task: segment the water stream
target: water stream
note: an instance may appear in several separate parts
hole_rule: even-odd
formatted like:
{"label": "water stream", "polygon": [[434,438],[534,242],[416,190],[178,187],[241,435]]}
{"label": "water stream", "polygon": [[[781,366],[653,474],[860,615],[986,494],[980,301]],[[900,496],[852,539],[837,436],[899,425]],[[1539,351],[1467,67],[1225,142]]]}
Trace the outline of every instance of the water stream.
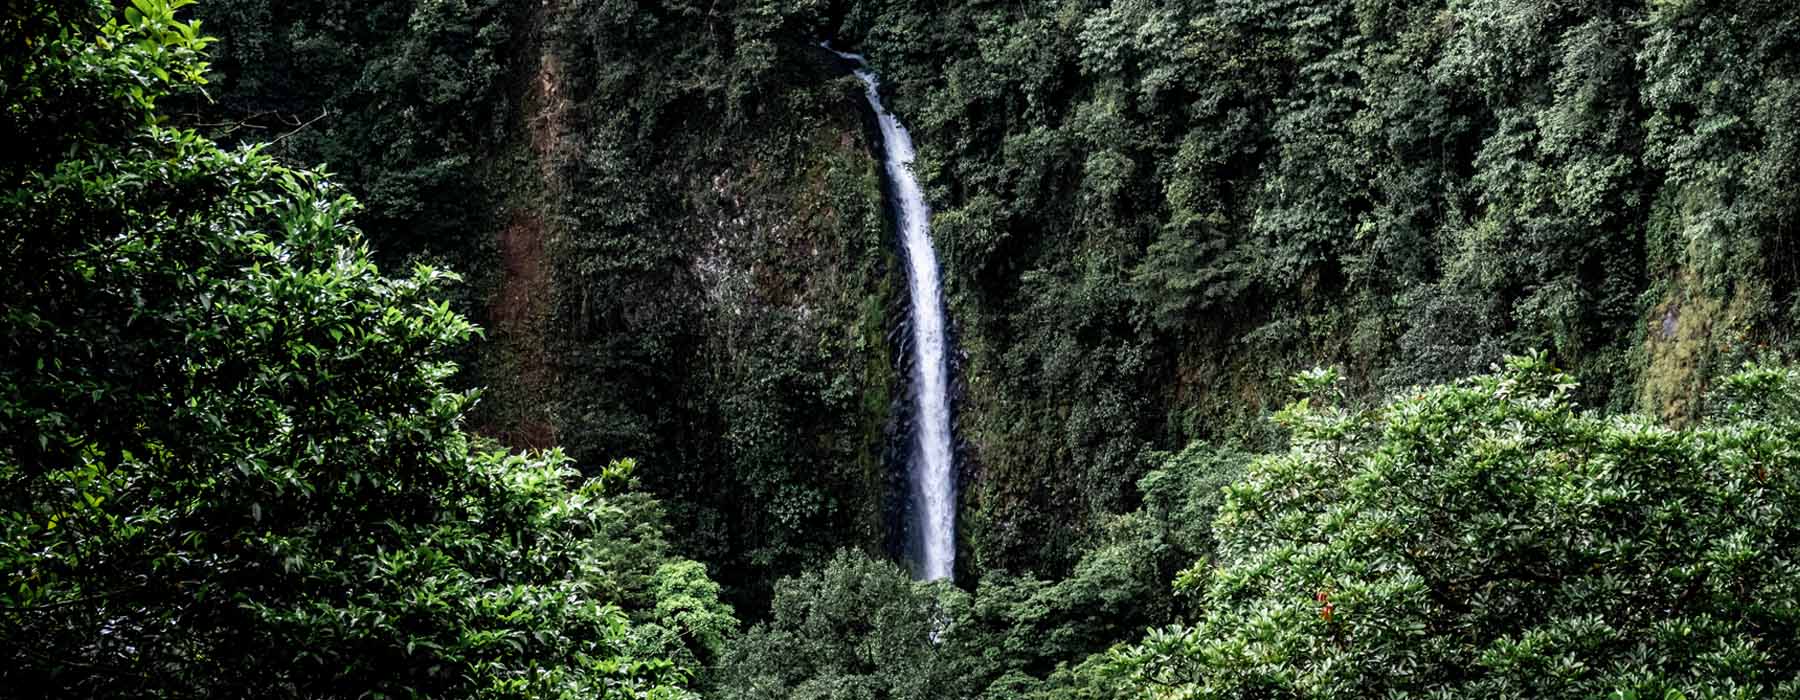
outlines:
{"label": "water stream", "polygon": [[823,47],[856,64],[855,75],[865,84],[868,103],[879,121],[886,173],[891,190],[896,225],[908,265],[912,346],[912,394],[914,401],[914,444],[909,476],[911,503],[909,529],[917,579],[933,580],[952,576],[955,554],[955,476],[952,444],[948,344],[939,268],[929,233],[930,209],[911,167],[916,153],[909,133],[881,102],[878,78],[861,55],[836,51],[824,43]]}

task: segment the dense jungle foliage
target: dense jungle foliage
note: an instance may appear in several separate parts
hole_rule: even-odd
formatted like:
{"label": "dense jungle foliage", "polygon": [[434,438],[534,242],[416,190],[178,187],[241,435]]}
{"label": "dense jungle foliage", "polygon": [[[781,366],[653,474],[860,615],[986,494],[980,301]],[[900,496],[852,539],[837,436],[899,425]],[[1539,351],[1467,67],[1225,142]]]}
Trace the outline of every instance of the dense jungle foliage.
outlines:
{"label": "dense jungle foliage", "polygon": [[[1800,178],[1800,15],[1776,0],[1061,0],[1033,3],[902,0],[204,0],[10,2],[0,17],[0,117],[12,146],[0,162],[0,691],[52,697],[719,697],[737,698],[1800,697],[1796,566],[1800,373],[1786,367],[1800,310],[1796,183]],[[865,53],[917,143],[956,334],[962,507],[955,580],[912,582],[900,551],[908,422],[903,289],[862,85],[818,41]]]}
{"label": "dense jungle foliage", "polygon": [[965,443],[965,581],[991,568],[1065,574],[1113,515],[1135,507],[1133,484],[1166,451],[1198,438],[1263,448],[1280,442],[1261,416],[1280,406],[1283,377],[1316,364],[1335,364],[1363,398],[1480,371],[1505,353],[1543,347],[1580,379],[1585,402],[1691,420],[1715,378],[1759,350],[1791,347],[1797,269],[1793,261],[1800,22],[1784,3],[1293,0],[1075,1],[1047,3],[563,0],[529,11],[462,2],[294,3],[217,0],[198,9],[222,37],[213,123],[313,123],[271,148],[304,162],[331,162],[359,197],[391,206],[377,254],[469,270],[473,281],[459,307],[499,332],[470,363],[474,383],[493,386],[479,426],[517,446],[560,445],[587,464],[625,453],[644,460],[646,484],[669,502],[688,550],[720,566],[734,590],[765,590],[774,577],[841,547],[882,548],[895,511],[893,438],[906,418],[890,342],[899,287],[854,84],[814,43],[824,36],[868,54],[917,140],[964,359],[959,423]]}
{"label": "dense jungle foliage", "polygon": [[86,1],[34,5],[7,25],[22,42],[3,57],[4,126],[17,145],[1,166],[0,222],[5,232],[0,357],[0,621],[0,687],[14,697],[683,697],[737,623],[702,566],[668,550],[655,503],[628,490],[632,464],[616,461],[583,480],[560,452],[510,454],[464,432],[460,422],[476,395],[445,386],[455,367],[445,356],[477,330],[433,296],[452,275],[421,265],[402,278],[382,275],[351,220],[359,205],[316,173],[284,167],[256,148],[225,150],[193,131],[170,126],[158,103],[204,82],[206,37],[174,13],[183,1],[138,0],[120,13]]}
{"label": "dense jungle foliage", "polygon": [[[722,697],[743,698],[1658,698],[1800,698],[1800,639],[1796,639],[1800,481],[1800,371],[1756,366],[1723,379],[1714,415],[1680,430],[1643,415],[1607,415],[1578,407],[1579,385],[1540,356],[1512,357],[1496,373],[1414,390],[1372,407],[1346,404],[1334,372],[1316,371],[1297,377],[1306,395],[1277,414],[1292,446],[1248,461],[1192,449],[1144,481],[1145,509],[1118,519],[1107,544],[1085,554],[1071,576],[1055,583],[993,575],[966,593],[942,582],[913,583],[895,566],[847,556],[778,585],[772,617],[741,636],[721,668]],[[1162,564],[1195,555],[1199,551],[1168,596]]]}
{"label": "dense jungle foliage", "polygon": [[377,256],[388,261],[424,261],[470,273],[456,307],[495,332],[494,342],[466,358],[470,385],[492,388],[475,415],[477,429],[517,447],[559,446],[583,465],[636,455],[645,485],[667,501],[684,550],[717,566],[739,600],[763,601],[774,578],[846,545],[882,546],[890,516],[888,434],[893,372],[887,335],[896,281],[880,211],[880,186],[850,87],[833,82],[829,63],[793,43],[815,31],[786,6],[565,0],[543,5],[491,2],[291,2],[211,0],[195,10],[217,34],[214,101],[194,105],[195,121],[218,137],[256,142],[278,133],[270,152],[303,163],[327,162],[376,215]]}
{"label": "dense jungle foliage", "polygon": [[1079,543],[1041,537],[1072,517],[1094,524],[1130,505],[1129,485],[1155,451],[1201,437],[1258,443],[1259,416],[1282,402],[1271,390],[1289,373],[1321,363],[1340,364],[1356,393],[1367,396],[1479,372],[1504,353],[1543,347],[1574,372],[1591,404],[1691,418],[1707,385],[1762,344],[1790,347],[1795,312],[1795,176],[1800,173],[1800,18],[1786,2],[1540,2],[1536,0],[1198,0],[1165,2],[1124,1],[1035,3],[852,2],[841,33],[857,37],[892,84],[895,110],[914,121],[937,213],[935,234],[958,289],[952,313],[964,327],[969,397],[963,427],[985,471],[970,518],[977,555],[1001,567],[1057,567]]}

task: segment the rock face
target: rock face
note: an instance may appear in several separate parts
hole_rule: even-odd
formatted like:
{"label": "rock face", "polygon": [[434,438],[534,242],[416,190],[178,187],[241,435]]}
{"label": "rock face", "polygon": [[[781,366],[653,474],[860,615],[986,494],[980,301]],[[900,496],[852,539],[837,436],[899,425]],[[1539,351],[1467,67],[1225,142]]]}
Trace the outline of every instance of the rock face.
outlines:
{"label": "rock face", "polygon": [[495,343],[486,355],[511,361],[504,374],[509,380],[489,388],[503,398],[493,404],[516,409],[508,418],[485,423],[477,430],[521,449],[545,449],[556,445],[556,431],[547,413],[516,402],[510,405],[505,400],[520,401],[514,397],[546,396],[555,384],[544,339],[551,293],[548,262],[545,253],[545,223],[539,212],[523,209],[513,212],[511,222],[499,232],[500,277],[487,305],[487,323]]}
{"label": "rock face", "polygon": [[[537,2],[383,0],[357,7],[261,0],[216,0],[201,7],[205,24],[225,38],[217,50],[217,101],[194,109],[249,142],[284,133],[275,150],[298,163],[327,162],[380,219],[362,222],[380,259],[389,267],[422,262],[462,272],[467,282],[453,303],[485,328],[487,337],[465,355],[463,381],[484,391],[470,427],[518,450],[559,447],[590,468],[624,456],[638,459],[641,483],[662,500],[687,553],[711,563],[741,601],[755,602],[773,579],[841,548],[892,549],[897,427],[900,364],[889,341],[904,282],[882,211],[879,167],[856,82],[822,49],[792,41],[814,30],[778,16],[773,24],[696,18],[679,3],[646,3],[627,12],[604,0]],[[723,1],[713,5],[715,19],[752,16]]]}
{"label": "rock face", "polygon": [[995,567],[1055,576],[1139,498],[1133,484],[1164,453],[1201,438],[1261,447],[1281,438],[1265,415],[1288,400],[1288,374],[1322,364],[1341,369],[1349,395],[1366,398],[1484,370],[1504,353],[1543,349],[1581,381],[1584,402],[1688,420],[1712,375],[1764,350],[1793,350],[1800,267],[1792,264],[1800,153],[1790,133],[1800,63],[1754,28],[1792,22],[1784,7],[1763,3],[1736,13],[1699,4],[1596,4],[1507,13],[1452,3],[1311,4],[1304,23],[1268,3],[960,4],[922,11],[912,3],[557,0],[542,2],[382,0],[362,5],[209,0],[207,26],[221,33],[219,100],[246,138],[279,136],[283,156],[331,164],[382,219],[362,222],[383,261],[438,263],[469,278],[460,306],[489,329],[466,363],[469,384],[487,387],[475,427],[517,448],[560,446],[586,465],[635,456],[644,485],[663,498],[686,548],[754,603],[771,580],[843,547],[897,550],[897,455],[915,422],[905,409],[904,273],[880,195],[879,155],[858,82],[808,37],[841,36],[877,63],[921,148],[916,160],[955,334],[959,566],[970,575]]}
{"label": "rock face", "polygon": [[632,43],[632,27],[589,21],[567,4],[543,8],[518,62],[537,69],[524,83],[513,154],[497,163],[514,208],[498,239],[501,275],[488,288],[493,335],[482,351],[483,374],[496,400],[484,407],[495,435],[518,447],[559,446],[585,465],[633,455],[645,486],[664,501],[688,552],[713,564],[740,600],[757,606],[772,580],[842,548],[892,549],[897,460],[891,424],[904,419],[893,403],[902,369],[888,340],[904,281],[882,211],[875,142],[864,123],[854,83],[823,50],[783,45],[763,70],[757,99],[741,98],[702,86],[683,91],[679,74],[718,59],[675,39],[704,28],[672,21],[666,41]]}

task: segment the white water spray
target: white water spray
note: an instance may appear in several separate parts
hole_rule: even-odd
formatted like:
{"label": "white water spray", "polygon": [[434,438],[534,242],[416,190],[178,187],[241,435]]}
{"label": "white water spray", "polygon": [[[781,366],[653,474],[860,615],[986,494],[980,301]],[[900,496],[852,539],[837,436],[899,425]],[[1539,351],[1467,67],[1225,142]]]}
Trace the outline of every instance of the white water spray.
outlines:
{"label": "white water spray", "polygon": [[913,506],[912,534],[917,560],[916,577],[928,581],[952,576],[955,553],[955,480],[950,419],[948,351],[939,270],[929,233],[930,210],[911,168],[916,154],[909,133],[883,105],[879,93],[879,79],[860,55],[836,51],[822,42],[823,47],[856,64],[855,75],[865,83],[868,102],[878,119],[883,142],[885,169],[892,188],[898,228],[908,264],[913,350],[912,390],[915,402],[915,443],[909,478]]}

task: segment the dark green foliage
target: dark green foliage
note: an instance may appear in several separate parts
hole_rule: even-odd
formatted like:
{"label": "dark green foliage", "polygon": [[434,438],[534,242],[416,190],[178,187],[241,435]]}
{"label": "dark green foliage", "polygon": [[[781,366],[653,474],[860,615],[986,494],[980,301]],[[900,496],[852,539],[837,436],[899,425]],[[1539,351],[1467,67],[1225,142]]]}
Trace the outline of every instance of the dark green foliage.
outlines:
{"label": "dark green foliage", "polygon": [[[475,283],[456,301],[490,331],[475,363],[478,381],[498,387],[477,410],[476,425],[516,446],[559,444],[585,465],[619,454],[639,455],[646,485],[668,501],[684,550],[709,560],[742,600],[759,600],[778,573],[846,546],[881,541],[884,434],[891,380],[885,334],[891,276],[874,165],[858,132],[860,102],[852,86],[832,81],[840,69],[805,38],[817,32],[823,4],[809,1],[662,1],[272,3],[261,0],[211,0],[203,14],[223,35],[216,104],[197,109],[245,139],[281,138],[270,150],[309,162],[327,161],[375,214],[373,247],[384,260],[426,260],[465,271]],[[531,283],[509,288],[520,269],[542,271]],[[323,112],[328,116],[301,129],[290,127]]]}
{"label": "dark green foliage", "polygon": [[943,583],[914,583],[899,566],[843,552],[819,571],[787,579],[776,587],[770,621],[756,626],[736,645],[721,671],[720,698],[797,700],[960,697],[968,686],[965,665],[972,660],[961,646],[948,641],[960,638],[960,627],[953,623],[967,608],[969,596]]}
{"label": "dark green foliage", "polygon": [[[1279,381],[1295,368],[1334,362],[1360,398],[1470,374],[1509,351],[1541,346],[1577,377],[1582,402],[1691,420],[1713,378],[1766,343],[1789,344],[1800,281],[1791,250],[1800,128],[1800,20],[1782,1],[1544,2],[1517,0],[1074,0],[1046,3],[771,0],[569,0],[516,8],[496,2],[288,3],[218,0],[209,12],[226,35],[219,109],[271,128],[331,112],[271,148],[333,163],[384,217],[376,250],[394,260],[424,253],[474,271],[483,297],[497,274],[487,233],[521,212],[542,223],[543,311],[524,330],[491,323],[497,336],[537,338],[544,367],[528,382],[505,360],[485,380],[529,386],[490,398],[494,413],[536,411],[552,437],[585,465],[618,453],[644,456],[646,485],[668,501],[684,549],[710,562],[743,601],[760,604],[775,577],[882,538],[883,433],[896,380],[884,359],[894,277],[866,141],[857,139],[857,89],[812,42],[824,37],[868,53],[918,142],[964,362],[959,431],[970,447],[961,531],[974,580],[995,569],[1059,580],[1114,535],[1115,519],[1146,504],[1131,486],[1176,446],[1201,438],[1272,447],[1281,439],[1260,418],[1279,402]],[[1196,529],[1165,533],[1194,547],[1208,535]]]}
{"label": "dark green foliage", "polygon": [[[1277,405],[1279,380],[1298,367],[1337,362],[1359,396],[1466,375],[1511,351],[1543,346],[1580,378],[1584,401],[1684,418],[1697,414],[1707,380],[1759,342],[1786,343],[1800,278],[1788,252],[1800,145],[1794,142],[1800,26],[1783,2],[1539,3],[1510,0],[1219,0],[1004,3],[569,0],[513,13],[491,4],[387,2],[356,9],[368,22],[341,21],[348,9],[220,0],[231,81],[220,102],[239,113],[331,107],[334,116],[283,140],[279,147],[348,167],[353,189],[419,228],[434,220],[497,228],[496,207],[542,216],[550,280],[541,334],[549,379],[495,411],[531,404],[578,459],[625,453],[645,456],[647,483],[669,500],[689,546],[753,587],[841,546],[878,540],[880,430],[894,378],[880,362],[892,277],[864,145],[840,140],[856,124],[855,90],[810,42],[825,35],[869,53],[919,144],[960,342],[968,354],[960,431],[974,449],[963,531],[977,567],[1064,573],[1138,495],[1128,486],[1156,464],[1157,452],[1201,437],[1273,444],[1260,416]],[[391,256],[431,249],[477,272],[495,267],[487,247],[420,232],[418,241],[377,242]],[[476,161],[497,159],[486,195],[468,196]],[[509,119],[518,97],[541,89],[557,98]],[[815,541],[803,532],[858,533]]]}
{"label": "dark green foliage", "polygon": [[1535,2],[1523,0],[1075,0],[1039,3],[848,2],[841,32],[857,39],[892,86],[895,111],[914,125],[968,363],[969,395],[961,428],[978,449],[982,479],[973,489],[967,528],[985,565],[1064,568],[1107,518],[1134,506],[1126,485],[1151,466],[1150,452],[1201,437],[1258,439],[1281,377],[1300,367],[1337,362],[1359,396],[1467,375],[1511,352],[1543,347],[1580,378],[1584,401],[1691,418],[1708,380],[1742,356],[1739,343],[1785,342],[1794,326],[1793,191],[1800,22],[1787,2]]}
{"label": "dark green foliage", "polygon": [[[1726,378],[1720,369],[1791,341],[1800,288],[1792,247],[1800,160],[1800,18],[1783,2],[1440,0],[1069,0],[1050,3],[776,0],[215,1],[204,13],[225,38],[213,71],[177,0],[137,0],[110,23],[109,3],[41,2],[4,15],[0,124],[13,139],[0,176],[0,686],[69,697],[690,697],[696,687],[739,698],[1512,697],[1800,697],[1794,476],[1800,373],[1757,366]],[[815,40],[867,51],[918,140],[962,349],[966,589],[911,582],[898,566],[843,551],[883,540],[894,374],[888,343],[897,278],[858,86]],[[476,394],[456,389],[452,357],[477,331],[442,299],[455,276],[421,264],[401,279],[381,275],[370,246],[386,261],[450,261],[479,279],[458,303],[493,320],[483,379],[512,382],[480,422],[503,436],[529,422],[562,452],[508,454],[462,431]],[[1301,375],[1305,398],[1260,427],[1281,376],[1323,361],[1343,368]],[[766,621],[741,638],[708,566]],[[1523,346],[1548,348],[1486,376],[1414,389],[1461,376]],[[270,155],[337,167],[344,189]],[[1243,470],[1246,455],[1195,438],[1277,449]],[[268,145],[222,151],[205,134]]]}
{"label": "dark green foliage", "polygon": [[1799,565],[1793,546],[1800,538],[1800,470],[1792,448],[1800,433],[1793,397],[1800,386],[1796,371],[1755,367],[1724,380],[1716,417],[1690,429],[1670,429],[1642,416],[1605,416],[1576,409],[1574,381],[1537,356],[1510,358],[1499,373],[1406,393],[1375,409],[1357,410],[1332,399],[1329,372],[1306,378],[1313,397],[1288,406],[1279,419],[1294,431],[1291,450],[1257,459],[1242,480],[1231,487],[1216,523],[1220,561],[1195,565],[1178,584],[1198,597],[1204,614],[1196,624],[1153,631],[1141,645],[1117,650],[1112,668],[1140,687],[1156,686],[1170,697],[1528,697],[1561,698],[1794,697],[1800,693]]}
{"label": "dark green foliage", "polygon": [[1179,555],[1187,557],[1210,555],[1215,548],[1211,522],[1223,502],[1225,488],[1239,478],[1250,456],[1238,450],[1217,447],[1204,443],[1193,443],[1179,453],[1165,456],[1158,469],[1145,476],[1138,484],[1143,502],[1141,519],[1154,524],[1161,529],[1163,536]]}
{"label": "dark green foliage", "polygon": [[646,484],[667,500],[689,551],[717,566],[740,600],[763,607],[773,580],[847,546],[872,546],[883,540],[884,445],[893,377],[885,335],[895,276],[879,206],[880,186],[867,140],[859,137],[859,93],[825,52],[801,40],[814,30],[816,3],[581,0],[563,3],[550,18],[549,44],[571,102],[565,115],[567,138],[552,154],[561,235],[550,251],[557,277],[549,346],[568,385],[553,398],[561,443],[575,456],[634,453],[663,466],[645,471]]}
{"label": "dark green foliage", "polygon": [[[1673,430],[1643,416],[1594,414],[1575,407],[1575,382],[1539,356],[1509,358],[1499,373],[1402,393],[1379,407],[1356,408],[1332,371],[1309,372],[1298,379],[1305,397],[1278,414],[1293,447],[1255,459],[1246,473],[1236,453],[1198,446],[1170,458],[1142,482],[1144,509],[1114,521],[1106,538],[1058,582],[990,573],[972,593],[908,581],[900,568],[850,555],[778,586],[771,620],[751,630],[726,657],[719,692],[726,697],[990,697],[994,698],[1277,697],[1504,697],[1631,698],[1796,697],[1800,663],[1795,627],[1800,566],[1793,557],[1800,492],[1792,446],[1800,437],[1800,371],[1754,366],[1722,380],[1710,418],[1691,428]],[[1168,591],[1172,560],[1198,557]],[[1154,627],[1140,642],[1097,651]]]}
{"label": "dark green foliage", "polygon": [[157,104],[202,80],[204,38],[173,13],[184,1],[136,0],[116,18],[104,3],[39,3],[26,21],[25,52],[4,55],[4,129],[20,143],[0,168],[0,379],[0,688],[55,697],[680,697],[735,624],[699,566],[667,553],[653,502],[618,491],[630,480],[631,463],[614,463],[583,481],[560,453],[509,455],[475,444],[459,425],[475,394],[450,390],[448,353],[477,331],[434,296],[452,276],[421,265],[400,279],[382,276],[349,220],[358,204],[316,174],[284,168],[256,149],[226,151],[193,131],[165,127]]}
{"label": "dark green foliage", "polygon": [[180,100],[179,121],[229,143],[266,143],[265,152],[290,162],[327,165],[338,183],[368,206],[362,216],[376,260],[390,267],[423,262],[458,272],[470,282],[443,293],[455,309],[483,326],[492,340],[459,350],[457,358],[466,368],[457,385],[493,387],[471,414],[476,428],[515,447],[547,447],[535,408],[543,401],[532,394],[544,380],[519,367],[529,361],[513,357],[523,324],[506,322],[530,314],[509,308],[495,312],[507,264],[497,243],[499,229],[519,215],[507,209],[528,198],[509,176],[523,131],[518,114],[525,68],[516,58],[529,35],[528,4],[485,0],[341,2],[337,1],[205,0],[194,9],[207,31],[222,38],[213,48],[208,93]]}
{"label": "dark green foliage", "polygon": [[1167,460],[1140,483],[1146,505],[1142,510],[1114,519],[1096,547],[1085,553],[1066,578],[1055,580],[990,571],[969,594],[941,583],[913,583],[899,566],[844,552],[822,569],[784,580],[776,586],[771,616],[736,642],[720,670],[718,694],[728,698],[820,698],[1057,697],[1094,690],[1092,684],[1069,668],[1090,655],[1139,636],[1146,627],[1165,624],[1190,611],[1168,585],[1182,568],[1212,556],[1210,524],[1222,502],[1221,489],[1240,473],[1247,457],[1233,451],[1197,445]]}
{"label": "dark green foliage", "polygon": [[380,234],[378,255],[391,262],[419,255],[465,261],[484,250],[486,226],[504,194],[483,185],[484,159],[496,153],[512,110],[508,91],[509,45],[520,17],[518,9],[497,0],[418,1],[413,0],[284,2],[279,0],[207,0],[196,7],[206,29],[222,39],[214,50],[212,100],[190,106],[214,133],[242,142],[272,142],[267,151],[292,162],[329,164],[350,191],[368,206],[365,223]]}

